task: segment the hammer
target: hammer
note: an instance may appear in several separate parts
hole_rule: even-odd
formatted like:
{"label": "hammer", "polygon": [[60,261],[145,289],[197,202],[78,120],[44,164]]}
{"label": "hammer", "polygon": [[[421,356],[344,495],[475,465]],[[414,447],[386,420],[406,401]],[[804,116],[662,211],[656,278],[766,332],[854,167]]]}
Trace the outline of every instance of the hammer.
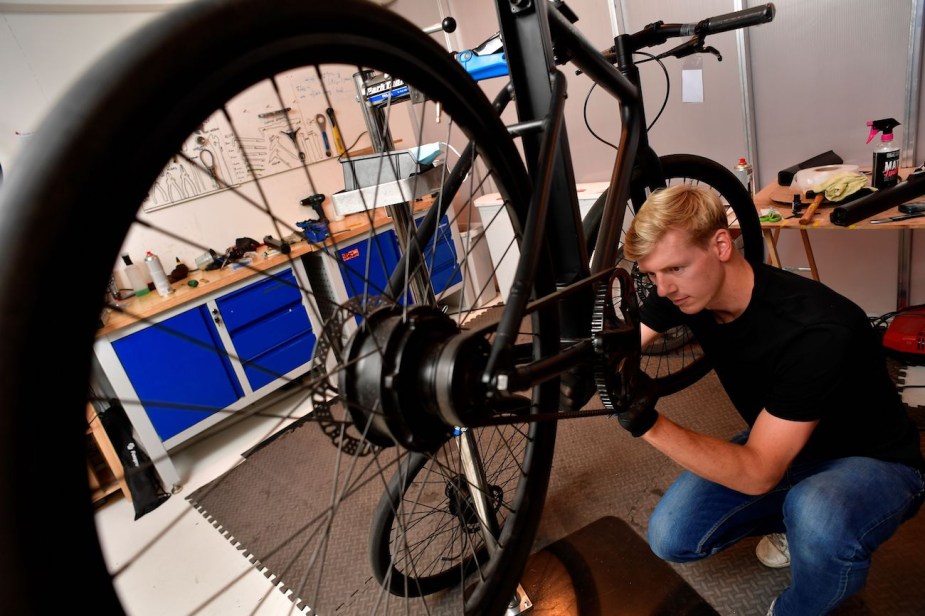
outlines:
{"label": "hammer", "polygon": [[843,173],[828,178],[811,190],[806,192],[806,199],[814,199],[798,221],[802,225],[810,224],[817,208],[826,199],[831,202],[851,201],[872,192],[871,188],[867,186],[868,179],[865,175],[858,173]]}

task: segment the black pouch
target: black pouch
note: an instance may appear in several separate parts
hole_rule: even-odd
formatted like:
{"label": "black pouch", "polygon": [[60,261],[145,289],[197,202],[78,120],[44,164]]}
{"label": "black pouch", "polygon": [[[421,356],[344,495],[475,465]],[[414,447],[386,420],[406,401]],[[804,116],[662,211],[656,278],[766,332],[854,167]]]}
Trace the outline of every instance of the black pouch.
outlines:
{"label": "black pouch", "polygon": [[136,520],[159,506],[170,497],[170,493],[164,490],[162,483],[149,456],[133,436],[131,424],[124,409],[117,399],[111,399],[108,407],[98,413],[98,417],[122,463],[126,482],[132,497]]}

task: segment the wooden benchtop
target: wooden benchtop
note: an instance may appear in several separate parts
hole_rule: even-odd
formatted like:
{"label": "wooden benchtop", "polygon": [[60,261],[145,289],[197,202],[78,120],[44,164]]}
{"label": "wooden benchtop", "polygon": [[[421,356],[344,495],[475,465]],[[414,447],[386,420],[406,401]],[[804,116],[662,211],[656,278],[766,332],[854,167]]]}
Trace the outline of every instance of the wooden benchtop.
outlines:
{"label": "wooden benchtop", "polygon": [[[291,252],[285,255],[275,251],[268,255],[265,247],[261,245],[249,265],[235,267],[233,263],[220,270],[205,271],[197,270],[191,271],[188,277],[170,285],[174,292],[163,298],[155,290],[140,297],[131,297],[118,303],[123,307],[123,313],[106,308],[103,317],[104,325],[97,330],[97,338],[114,333],[139,321],[153,318],[162,313],[182,305],[196,301],[209,294],[295,260],[307,254],[337,245],[368,232],[370,228],[377,228],[391,223],[391,219],[384,208],[377,208],[371,225],[367,213],[352,214],[339,221],[329,221],[329,228],[332,234],[323,245],[303,241],[290,246]],[[433,203],[433,197],[426,197],[415,201],[414,211],[419,212]],[[196,280],[198,284],[195,288],[188,285],[189,280]]]}
{"label": "wooden benchtop", "polygon": [[[863,230],[918,229],[925,226],[925,217],[878,224],[870,224],[870,219],[878,219],[901,215],[897,205],[846,226],[835,225],[829,218],[833,208],[840,204],[826,201],[817,210],[812,222],[807,225],[801,225],[798,217],[791,218],[791,206],[794,190],[789,187],[779,186],[776,181],[767,185],[755,195],[754,203],[759,210],[774,206],[781,214],[783,218],[780,222],[763,222],[761,226],[766,229],[774,229],[789,228],[807,230],[812,229],[835,230]],[[900,180],[906,179],[915,168],[900,168]],[[804,210],[809,201],[803,199]],[[916,198],[911,201],[920,202],[922,198]]]}

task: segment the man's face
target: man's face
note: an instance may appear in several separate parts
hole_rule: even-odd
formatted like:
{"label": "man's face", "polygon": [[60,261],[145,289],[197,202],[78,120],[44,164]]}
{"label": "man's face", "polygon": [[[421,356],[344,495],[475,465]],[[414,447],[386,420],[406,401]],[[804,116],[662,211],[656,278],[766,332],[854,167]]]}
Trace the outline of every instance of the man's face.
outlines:
{"label": "man's face", "polygon": [[710,307],[721,286],[723,278],[723,267],[713,241],[706,247],[695,244],[684,231],[670,229],[656,245],[652,252],[638,262],[640,271],[648,276],[656,287],[658,295],[670,299],[684,314],[695,314]]}

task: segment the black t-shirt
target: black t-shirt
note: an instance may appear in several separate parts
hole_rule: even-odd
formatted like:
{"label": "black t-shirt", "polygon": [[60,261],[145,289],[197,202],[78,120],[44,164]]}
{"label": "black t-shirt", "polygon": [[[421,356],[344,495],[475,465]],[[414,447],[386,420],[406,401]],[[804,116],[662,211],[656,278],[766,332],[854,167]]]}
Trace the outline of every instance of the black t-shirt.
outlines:
{"label": "black t-shirt", "polygon": [[820,421],[799,457],[803,459],[829,459],[852,456],[865,456],[925,468],[919,445],[918,429],[905,412],[901,399],[888,373],[881,341],[864,312],[854,303],[819,282],[764,264],[754,266],[755,284],[747,309],[731,323],[719,324],[708,309],[694,315],[685,315],[666,299],[651,294],[640,311],[643,323],[659,332],[683,323],[689,326],[704,349],[733,404],[750,427],[762,409],[783,420]]}

